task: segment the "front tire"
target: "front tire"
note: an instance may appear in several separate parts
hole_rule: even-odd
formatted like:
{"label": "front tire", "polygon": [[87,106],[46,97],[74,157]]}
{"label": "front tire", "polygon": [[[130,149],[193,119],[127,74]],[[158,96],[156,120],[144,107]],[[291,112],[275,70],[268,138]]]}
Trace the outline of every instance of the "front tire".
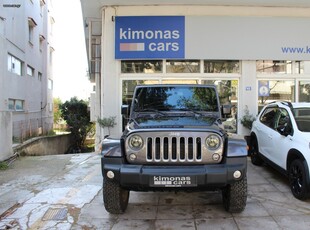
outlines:
{"label": "front tire", "polygon": [[117,183],[108,179],[109,178],[104,178],[103,185],[103,199],[105,208],[109,213],[114,214],[120,214],[124,213],[128,205],[129,197],[129,191],[124,189]]}
{"label": "front tire", "polygon": [[245,209],[246,205],[247,197],[247,179],[245,175],[241,180],[229,185],[228,185],[223,189],[222,194],[223,204],[226,211],[233,213],[237,213],[241,212]]}
{"label": "front tire", "polygon": [[308,198],[309,197],[309,193],[307,181],[307,176],[306,163],[305,161],[300,159],[296,159],[290,164],[289,171],[289,181],[291,190],[295,198],[302,200],[304,200]]}

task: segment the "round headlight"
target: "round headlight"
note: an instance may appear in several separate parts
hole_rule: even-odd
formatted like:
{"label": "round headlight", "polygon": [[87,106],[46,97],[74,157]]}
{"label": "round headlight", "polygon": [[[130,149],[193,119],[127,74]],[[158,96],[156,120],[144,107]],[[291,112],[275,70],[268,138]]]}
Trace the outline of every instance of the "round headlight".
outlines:
{"label": "round headlight", "polygon": [[220,146],[221,142],[220,137],[216,135],[212,134],[213,135],[209,135],[206,139],[206,146],[210,149],[214,150],[216,149]]}
{"label": "round headlight", "polygon": [[128,143],[129,143],[130,148],[135,149],[139,149],[143,147],[143,139],[138,135],[135,135],[131,136]]}

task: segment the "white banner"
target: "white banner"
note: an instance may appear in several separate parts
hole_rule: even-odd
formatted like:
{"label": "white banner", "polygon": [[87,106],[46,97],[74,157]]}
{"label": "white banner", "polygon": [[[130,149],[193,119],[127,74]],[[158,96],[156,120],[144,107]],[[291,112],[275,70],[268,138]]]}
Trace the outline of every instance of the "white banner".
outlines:
{"label": "white banner", "polygon": [[310,60],[310,18],[280,17],[258,17],[200,16],[185,16],[185,59],[225,59],[248,60]]}

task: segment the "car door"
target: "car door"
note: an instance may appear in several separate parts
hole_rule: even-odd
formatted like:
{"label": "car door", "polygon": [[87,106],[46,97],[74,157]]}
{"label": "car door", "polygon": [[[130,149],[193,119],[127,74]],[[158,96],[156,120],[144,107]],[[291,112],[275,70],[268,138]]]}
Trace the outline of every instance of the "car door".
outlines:
{"label": "car door", "polygon": [[270,156],[273,151],[273,143],[272,143],[275,130],[274,129],[274,122],[277,111],[277,107],[267,107],[262,114],[259,119],[260,119],[259,125],[256,127],[257,131],[257,135],[259,150],[261,154],[262,154],[269,159]]}
{"label": "car door", "polygon": [[279,166],[284,169],[286,169],[286,162],[287,154],[292,145],[293,137],[292,138],[293,130],[292,125],[288,111],[284,108],[279,108],[275,119],[275,132],[273,135],[273,150],[270,154],[270,160],[272,161]]}

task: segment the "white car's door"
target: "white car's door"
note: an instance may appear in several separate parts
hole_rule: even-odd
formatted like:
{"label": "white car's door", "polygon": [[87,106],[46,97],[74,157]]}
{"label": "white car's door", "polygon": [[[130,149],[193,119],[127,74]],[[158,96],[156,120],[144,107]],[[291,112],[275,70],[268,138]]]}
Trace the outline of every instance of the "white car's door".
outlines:
{"label": "white car's door", "polygon": [[282,168],[286,170],[286,166],[287,154],[289,150],[292,145],[292,143],[294,140],[292,136],[291,135],[285,136],[284,136],[279,133],[274,136],[274,141],[275,149],[274,153],[270,155],[270,159],[276,164]]}
{"label": "white car's door", "polygon": [[287,110],[283,108],[279,108],[278,111],[275,121],[275,132],[273,135],[273,153],[270,153],[270,160],[279,166],[284,169],[286,169],[286,166],[287,154],[292,145],[293,139],[293,135],[292,137],[293,132],[292,125],[289,114]]}
{"label": "white car's door", "polygon": [[273,140],[275,132],[274,127],[274,121],[276,114],[277,110],[274,106],[270,108],[266,108],[262,114],[259,119],[260,119],[258,123],[257,121],[257,126],[255,127],[257,131],[256,134],[257,135],[259,152],[269,159],[271,154],[273,153],[274,148],[273,144]]}

